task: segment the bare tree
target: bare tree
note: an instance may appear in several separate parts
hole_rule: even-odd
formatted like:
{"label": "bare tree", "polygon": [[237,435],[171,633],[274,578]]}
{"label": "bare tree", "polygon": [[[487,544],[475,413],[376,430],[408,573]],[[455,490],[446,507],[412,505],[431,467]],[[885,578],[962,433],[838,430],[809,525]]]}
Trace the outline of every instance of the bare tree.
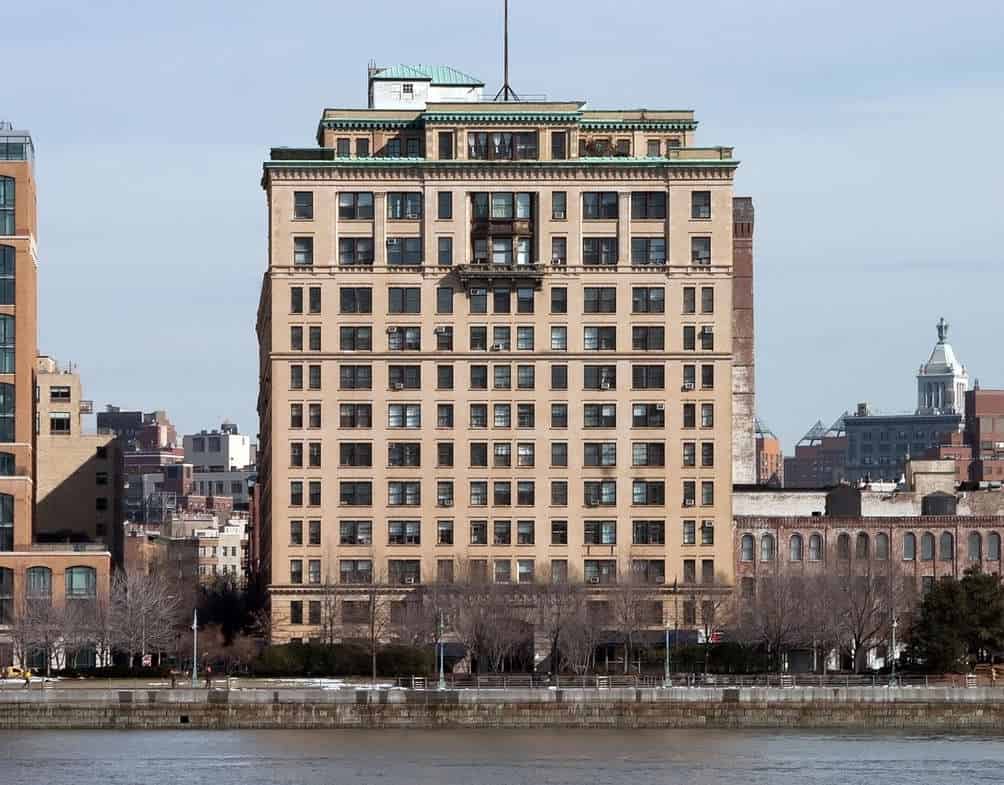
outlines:
{"label": "bare tree", "polygon": [[170,650],[174,644],[176,636],[176,628],[181,616],[181,600],[172,590],[172,584],[161,573],[142,574],[117,572],[113,578],[111,590],[110,621],[111,638],[119,649],[127,653],[129,665],[132,666],[136,652],[144,656],[148,651],[157,653]]}
{"label": "bare tree", "polygon": [[740,616],[739,630],[742,637],[749,642],[764,645],[776,670],[781,671],[784,654],[790,649],[805,643],[805,582],[803,578],[782,573],[759,579],[753,597],[745,599]]}
{"label": "bare tree", "polygon": [[703,671],[707,674],[711,647],[715,641],[716,634],[724,627],[734,623],[735,597],[734,592],[721,579],[716,578],[715,583],[689,587],[687,593],[698,615],[697,620],[703,640]]}
{"label": "bare tree", "polygon": [[560,671],[566,634],[573,623],[581,602],[582,589],[581,585],[567,581],[542,581],[537,584],[533,593],[532,616],[535,630],[547,640],[549,653],[550,670],[556,673]]}
{"label": "bare tree", "polygon": [[827,581],[825,594],[841,649],[850,656],[855,673],[859,673],[866,668],[868,651],[888,640],[893,613],[898,604],[896,594],[900,588],[897,581],[891,579],[887,563],[868,559],[856,560],[843,573],[830,577]]}
{"label": "bare tree", "polygon": [[643,574],[628,563],[620,572],[623,577],[618,584],[609,594],[610,616],[613,628],[621,639],[624,650],[624,673],[628,673],[635,648],[635,641],[641,630],[650,625],[652,617],[651,608],[655,597],[651,586],[646,583]]}
{"label": "bare tree", "polygon": [[594,606],[599,604],[589,600],[585,591],[576,591],[572,596],[573,604],[564,627],[561,655],[562,667],[568,669],[581,676],[589,672],[595,666],[595,652],[602,638],[607,613],[596,613]]}

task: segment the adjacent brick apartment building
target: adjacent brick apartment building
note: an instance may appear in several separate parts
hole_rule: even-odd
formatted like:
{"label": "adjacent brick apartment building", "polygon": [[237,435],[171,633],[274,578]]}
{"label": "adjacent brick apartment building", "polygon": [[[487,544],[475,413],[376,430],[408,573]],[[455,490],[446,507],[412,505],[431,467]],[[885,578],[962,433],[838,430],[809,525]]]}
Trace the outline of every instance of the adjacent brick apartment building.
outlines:
{"label": "adjacent brick apartment building", "polygon": [[[729,147],[697,147],[692,111],[587,110],[581,102],[484,102],[481,82],[451,68],[402,67],[370,70],[370,108],[323,110],[314,149],[275,148],[262,174],[269,216],[269,260],[258,311],[260,444],[254,537],[270,587],[274,636],[278,641],[315,635],[321,594],[375,582],[406,588],[469,574],[500,582],[582,580],[600,591],[634,571],[665,596],[676,583],[732,581],[730,537],[734,394],[748,403],[748,469],[755,472],[752,419],[752,203],[732,198],[736,162]],[[737,224],[748,247],[742,316],[733,315]],[[744,383],[733,385],[734,324],[741,324],[750,346]]]}

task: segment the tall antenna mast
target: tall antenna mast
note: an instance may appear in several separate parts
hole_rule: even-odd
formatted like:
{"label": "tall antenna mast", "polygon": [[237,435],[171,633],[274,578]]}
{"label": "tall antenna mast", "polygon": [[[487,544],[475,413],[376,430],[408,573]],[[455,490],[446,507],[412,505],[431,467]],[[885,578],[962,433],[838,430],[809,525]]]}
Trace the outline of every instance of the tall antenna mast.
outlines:
{"label": "tall antenna mast", "polygon": [[509,81],[509,64],[508,23],[509,19],[508,10],[508,0],[504,0],[504,81],[502,87],[496,95],[494,101],[511,101],[519,101],[520,99],[511,87]]}

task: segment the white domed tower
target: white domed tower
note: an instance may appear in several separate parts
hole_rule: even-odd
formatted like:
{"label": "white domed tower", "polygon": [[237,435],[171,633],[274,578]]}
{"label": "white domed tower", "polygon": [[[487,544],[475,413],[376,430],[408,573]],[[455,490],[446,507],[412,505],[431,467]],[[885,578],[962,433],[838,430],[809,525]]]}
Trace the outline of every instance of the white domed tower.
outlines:
{"label": "white domed tower", "polygon": [[948,340],[949,323],[942,317],[937,324],[938,340],[927,362],[921,366],[917,377],[918,393],[917,414],[931,415],[936,414],[956,414],[965,416],[965,393],[969,385],[968,373],[964,366],[958,361]]}

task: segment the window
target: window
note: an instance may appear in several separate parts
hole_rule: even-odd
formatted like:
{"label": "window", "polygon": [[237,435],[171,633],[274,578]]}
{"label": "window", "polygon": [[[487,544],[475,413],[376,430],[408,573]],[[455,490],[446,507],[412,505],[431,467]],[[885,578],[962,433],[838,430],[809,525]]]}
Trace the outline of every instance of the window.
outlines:
{"label": "window", "polygon": [[417,220],[422,218],[422,192],[388,192],[386,196],[387,210],[387,218],[401,220]]}
{"label": "window", "polygon": [[582,196],[583,202],[583,219],[618,219],[618,194],[614,192],[584,192]]}
{"label": "window", "polygon": [[665,466],[665,445],[661,442],[634,442],[632,445],[632,465],[637,466],[660,467]]}
{"label": "window", "polygon": [[494,575],[493,579],[495,583],[510,583],[512,579],[511,570],[511,562],[507,559],[498,559],[494,561]]}
{"label": "window", "polygon": [[[290,624],[299,625],[303,624],[303,602],[298,600],[290,601]],[[296,575],[296,579],[294,579],[291,562],[291,583],[302,583],[302,563],[300,563],[299,571]]]}
{"label": "window", "polygon": [[452,365],[439,365],[437,368],[437,389],[444,390],[452,390],[454,387],[454,370]]}
{"label": "window", "polygon": [[293,241],[293,262],[294,266],[312,266],[313,262],[313,237],[296,237]]}
{"label": "window", "polygon": [[511,428],[511,404],[493,404],[493,427],[498,428]]}
{"label": "window", "polygon": [[666,246],[664,238],[632,237],[631,242],[631,261],[633,265],[666,265]]}
{"label": "window", "polygon": [[769,562],[774,560],[775,550],[775,540],[773,535],[768,533],[763,535],[761,538],[761,553],[760,555],[761,561]]}
{"label": "window", "polygon": [[550,329],[550,347],[552,351],[567,351],[567,327],[561,326],[552,326]]}
{"label": "window", "polygon": [[586,326],[583,332],[583,349],[589,351],[612,350],[616,350],[616,327],[612,326]]}
{"label": "window", "polygon": [[421,467],[421,444],[418,442],[388,442],[388,465],[392,467]]}
{"label": "window", "polygon": [[[596,584],[611,585],[616,583],[616,561],[612,560],[603,560],[585,559],[583,565],[583,571],[585,582],[591,584]],[[603,603],[595,603],[598,605],[603,605]]]}
{"label": "window", "polygon": [[437,218],[441,220],[447,220],[452,219],[453,215],[452,203],[452,192],[448,191],[441,191],[437,193]]}
{"label": "window", "polygon": [[[341,583],[372,583],[372,561],[368,559],[342,559],[339,565],[339,579]],[[342,606],[343,612],[343,621],[347,622],[358,621],[365,621],[366,617],[365,610],[367,604],[363,602],[343,602]],[[361,613],[355,613],[347,608],[355,610],[355,606],[360,606]],[[369,535],[367,534],[367,545],[369,542]]]}
{"label": "window", "polygon": [[693,191],[691,194],[691,217],[694,219],[711,219],[711,193],[708,191]]}
{"label": "window", "polygon": [[696,505],[696,482],[691,480],[685,480],[683,483],[683,507],[691,507]]}
{"label": "window", "polygon": [[701,447],[701,467],[714,467],[714,444],[710,442],[702,442]]}
{"label": "window", "polygon": [[371,220],[374,216],[374,201],[372,192],[355,192],[353,193],[340,193],[338,197],[338,218],[344,220]]}
{"label": "window", "polygon": [[454,463],[454,446],[452,442],[441,442],[437,444],[437,466],[443,468],[453,467]]}
{"label": "window", "polygon": [[714,426],[714,411],[713,404],[708,403],[704,404],[701,404],[701,428],[709,428]]}
{"label": "window", "polygon": [[997,562],[1001,561],[1001,539],[999,534],[995,532],[991,532],[987,538],[987,560]]}
{"label": "window", "polygon": [[944,561],[951,561],[954,557],[954,536],[948,531],[942,533],[939,539],[939,560]]}
{"label": "window", "polygon": [[752,535],[748,534],[742,535],[740,543],[741,561],[750,562],[754,560],[754,539]]}
{"label": "window", "polygon": [[496,520],[493,524],[493,545],[511,545],[511,521],[507,520]]}
{"label": "window", "polygon": [[803,559],[803,539],[801,535],[796,533],[789,538],[789,561],[796,562],[801,562]]}
{"label": "window", "polygon": [[372,541],[372,525],[371,521],[344,520],[339,523],[340,541],[340,545],[370,545]]}
{"label": "window", "polygon": [[714,312],[714,287],[701,287],[701,311],[708,314]]}
{"label": "window", "polygon": [[711,520],[703,520],[701,526],[701,545],[705,546],[714,544],[714,522]]}
{"label": "window", "polygon": [[372,289],[368,287],[340,287],[340,312],[343,314],[356,314],[354,313],[367,314],[372,313]]}
{"label": "window", "polygon": [[339,345],[341,351],[372,351],[372,328],[369,326],[357,326],[355,327],[340,327],[339,336]]}
{"label": "window", "polygon": [[469,131],[467,135],[468,145],[468,158],[472,160],[527,160],[538,159],[538,136],[536,132],[495,132]]}
{"label": "window", "polygon": [[390,481],[388,484],[388,506],[416,506],[420,504],[421,494],[421,483],[418,481]]}
{"label": "window", "polygon": [[666,215],[666,193],[662,191],[655,191],[651,192],[632,192],[631,197],[632,219],[664,219]]}
{"label": "window", "polygon": [[447,131],[441,131],[437,133],[438,145],[438,156],[439,160],[454,160],[454,136],[453,132]]}
{"label": "window", "polygon": [[856,536],[855,551],[855,559],[866,560],[870,557],[870,538],[866,533],[862,532]]}
{"label": "window", "polygon": [[5,176],[0,176],[0,235],[6,235],[10,236],[15,234],[15,182],[14,178]]}
{"label": "window", "polygon": [[[437,287],[436,292],[436,314],[453,314],[453,305],[454,289],[451,287]],[[452,327],[442,328],[449,329],[452,335]]]}
{"label": "window", "polygon": [[420,404],[398,404],[394,403],[388,405],[388,428],[407,428],[412,429],[421,427],[421,408]]}
{"label": "window", "polygon": [[308,191],[304,192],[299,191],[294,193],[294,219],[301,220],[313,220],[313,192]]}
{"label": "window", "polygon": [[616,365],[601,365],[599,366],[587,365],[583,367],[584,377],[584,389],[589,390],[612,390],[616,389]]}
{"label": "window", "polygon": [[632,287],[632,313],[665,313],[665,287]]}
{"label": "window", "polygon": [[589,545],[614,545],[617,541],[616,521],[608,520],[586,520],[584,523],[584,544]]}
{"label": "window", "polygon": [[342,481],[340,484],[340,504],[347,506],[372,506],[372,483],[368,481]]}
{"label": "window", "polygon": [[823,557],[823,543],[821,535],[814,533],[809,537],[809,552],[808,557],[810,561],[821,561]]}
{"label": "window", "polygon": [[533,351],[534,347],[534,328],[531,326],[517,326],[517,338],[516,349],[519,351]]}
{"label": "window", "polygon": [[416,314],[421,313],[421,291],[419,287],[389,287],[388,292],[388,308],[390,314]]}
{"label": "window", "polygon": [[66,599],[95,599],[97,586],[96,571],[93,567],[75,566],[65,569],[65,583]]}
{"label": "window", "polygon": [[714,351],[714,338],[713,327],[709,325],[701,326],[699,333],[700,341],[700,348],[705,351]]}
{"label": "window", "polygon": [[846,533],[841,533],[837,539],[837,558],[844,561],[851,559],[850,540],[850,536]]}
{"label": "window", "polygon": [[389,559],[388,564],[389,582],[396,585],[409,584],[420,584],[420,560],[401,560]]}
{"label": "window", "polygon": [[310,365],[308,368],[308,385],[310,390],[317,390],[321,389],[321,365]]}
{"label": "window", "polygon": [[308,427],[313,429],[321,427],[321,403],[310,403],[308,406]]}
{"label": "window", "polygon": [[568,446],[567,442],[553,442],[551,445],[551,466],[556,467],[567,467],[568,463]]}
{"label": "window", "polygon": [[583,446],[583,462],[585,467],[597,467],[599,466],[610,467],[616,466],[616,442],[585,442]]}
{"label": "window", "polygon": [[557,429],[568,428],[568,404],[559,403],[555,403],[551,405],[551,427]]}
{"label": "window", "polygon": [[[45,604],[51,603],[52,591],[52,570],[43,566],[27,568],[26,575],[26,595],[28,600]],[[5,595],[10,598],[10,592],[5,592],[0,589],[0,596]],[[0,587],[4,581],[0,579]]]}
{"label": "window", "polygon": [[632,525],[632,543],[635,545],[665,545],[665,525],[664,521],[654,520],[635,520]]}
{"label": "window", "polygon": [[494,326],[492,330],[492,351],[509,351],[511,348],[511,328],[507,326]]}
{"label": "window", "polygon": [[584,404],[584,413],[583,426],[586,428],[616,428],[616,404],[611,403],[609,404]]}
{"label": "window", "polygon": [[488,541],[487,528],[487,521],[481,520],[472,520],[470,523],[470,544],[475,545],[487,545]]}
{"label": "window", "polygon": [[310,326],[308,329],[308,347],[310,351],[321,351],[321,326]]}
{"label": "window", "polygon": [[395,520],[388,521],[388,544],[393,545],[421,545],[421,538],[420,521],[416,520],[409,520],[405,521]]}
{"label": "window", "polygon": [[394,138],[387,141],[384,148],[384,155],[387,157],[397,158],[401,157],[401,138]]}
{"label": "window", "polygon": [[452,428],[454,425],[454,411],[453,404],[437,404],[437,416],[436,427],[441,428]]}
{"label": "window", "polygon": [[567,288],[563,287],[552,287],[550,291],[550,312],[553,314],[562,314],[567,313]]}
{"label": "window", "polygon": [[590,287],[584,287],[584,300],[583,311],[588,314],[601,313],[616,313],[616,287]]}
{"label": "window", "polygon": [[[290,445],[290,467],[303,467],[303,446],[302,442],[292,442]],[[300,487],[299,492],[302,499],[302,487]]]}
{"label": "window", "polygon": [[664,389],[665,383],[665,370],[663,365],[632,365],[632,385],[634,389]]}
{"label": "window", "polygon": [[636,351],[662,351],[665,347],[665,328],[662,326],[634,326],[632,329],[632,348]]}
{"label": "window", "polygon": [[469,333],[469,346],[472,351],[487,351],[488,347],[487,332],[487,327],[479,326],[471,326]]}
{"label": "window", "polygon": [[711,481],[703,481],[701,484],[701,489],[702,493],[701,502],[702,506],[712,506],[714,503],[714,483]]}
{"label": "window", "polygon": [[560,364],[551,364],[551,390],[566,390],[568,386],[568,369],[566,365]]}
{"label": "window", "polygon": [[496,481],[493,487],[493,506],[511,506],[512,502],[511,487],[511,482],[507,481]]}
{"label": "window", "polygon": [[683,287],[683,314],[692,314],[696,313],[696,287]]}
{"label": "window", "polygon": [[663,481],[634,480],[632,484],[632,504],[637,505],[665,505],[665,486]]}
{"label": "window", "polygon": [[434,333],[436,341],[436,351],[453,351],[453,326],[441,326],[434,329]]}
{"label": "window", "polygon": [[584,492],[583,496],[587,506],[612,506],[616,505],[616,482],[613,480],[603,480],[601,481],[584,481]]}
{"label": "window", "polygon": [[358,138],[355,140],[356,154],[356,158],[367,158],[370,154],[370,150],[369,145],[371,141],[367,138]]}
{"label": "window", "polygon": [[336,153],[337,157],[349,157],[351,153],[351,140],[348,138],[338,138],[336,141]]}
{"label": "window", "polygon": [[[714,388],[714,366],[709,364],[701,365],[701,388],[704,390],[709,390]],[[693,389],[693,380],[691,377],[691,387],[688,389]],[[685,371],[688,367],[693,369],[693,366],[685,366]],[[687,381],[685,373],[685,386]]]}
{"label": "window", "polygon": [[441,266],[451,266],[453,263],[453,238],[448,236],[444,236],[437,238],[437,264]]}
{"label": "window", "polygon": [[488,503],[488,485],[486,481],[470,481],[470,506],[486,506]]}
{"label": "window", "polygon": [[421,349],[421,331],[420,327],[414,326],[406,327],[388,327],[387,332],[388,350],[393,351],[417,351]]}
{"label": "window", "polygon": [[551,264],[562,266],[567,263],[567,238],[563,237],[552,237],[551,246]]}
{"label": "window", "polygon": [[649,139],[646,143],[646,153],[647,157],[661,157],[661,140],[657,139]]}
{"label": "window", "polygon": [[711,266],[711,237],[691,237],[691,254],[692,264],[700,266]]}
{"label": "window", "polygon": [[534,582],[535,572],[535,564],[533,559],[521,559],[517,561],[517,582],[523,584],[529,584]]}
{"label": "window", "polygon": [[567,157],[567,133],[564,131],[552,131],[550,135],[551,137],[551,160],[565,160]]}
{"label": "window", "polygon": [[517,365],[517,388],[521,390],[533,390],[535,387],[535,369],[533,365]]}
{"label": "window", "polygon": [[556,480],[551,482],[551,498],[550,502],[552,506],[567,506],[568,502],[568,485],[567,481],[561,480]]}
{"label": "window", "polygon": [[13,550],[14,540],[13,532],[14,518],[14,499],[13,495],[0,493],[0,552],[9,552]]}
{"label": "window", "polygon": [[637,428],[661,428],[665,426],[665,408],[664,404],[647,403],[637,403],[632,405],[632,427]]}
{"label": "window", "polygon": [[567,217],[567,193],[563,191],[556,191],[551,193],[552,220],[565,220]]}
{"label": "window", "polygon": [[[290,287],[290,312],[294,314],[303,314],[303,287]],[[5,247],[0,245],[0,260],[2,260],[2,253]],[[14,303],[0,302],[0,304],[12,304]]]}
{"label": "window", "polygon": [[320,584],[321,580],[321,565],[320,560],[312,559],[308,561],[308,584]]}
{"label": "window", "polygon": [[616,265],[618,257],[617,237],[583,237],[583,265]]}
{"label": "window", "polygon": [[418,158],[422,157],[421,148],[421,140],[413,137],[406,138],[406,156],[410,158]]}
{"label": "window", "polygon": [[58,412],[51,412],[49,418],[49,433],[56,434],[69,435],[71,432],[71,417],[70,413]]}
{"label": "window", "polygon": [[420,265],[423,257],[422,248],[422,239],[418,237],[387,237],[386,244],[387,264],[392,266],[413,265]]}

